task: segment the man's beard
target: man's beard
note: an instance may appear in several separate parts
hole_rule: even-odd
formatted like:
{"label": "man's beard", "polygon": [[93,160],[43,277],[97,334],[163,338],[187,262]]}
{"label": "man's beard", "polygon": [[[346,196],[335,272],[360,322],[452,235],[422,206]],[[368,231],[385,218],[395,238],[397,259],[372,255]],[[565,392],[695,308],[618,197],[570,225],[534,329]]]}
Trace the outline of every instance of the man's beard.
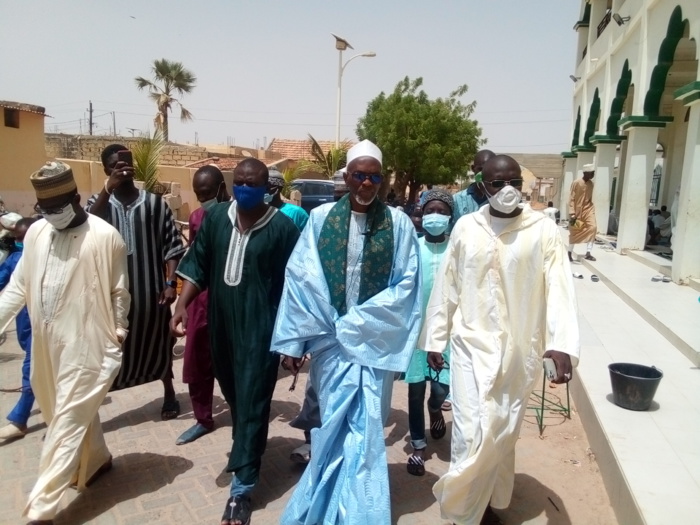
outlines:
{"label": "man's beard", "polygon": [[354,197],[356,202],[360,205],[363,206],[368,206],[375,200],[377,195],[373,195],[370,199],[364,199],[358,194],[357,193]]}

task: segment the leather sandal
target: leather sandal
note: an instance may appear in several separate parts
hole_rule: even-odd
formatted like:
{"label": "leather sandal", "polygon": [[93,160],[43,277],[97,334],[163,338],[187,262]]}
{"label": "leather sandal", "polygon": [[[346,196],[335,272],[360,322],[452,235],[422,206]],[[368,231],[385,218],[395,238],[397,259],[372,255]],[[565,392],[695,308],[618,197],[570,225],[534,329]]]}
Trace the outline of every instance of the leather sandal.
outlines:
{"label": "leather sandal", "polygon": [[227,501],[225,509],[221,519],[221,525],[234,525],[234,522],[238,521],[243,525],[251,525],[252,508],[250,497],[243,495],[233,497],[230,497]]}

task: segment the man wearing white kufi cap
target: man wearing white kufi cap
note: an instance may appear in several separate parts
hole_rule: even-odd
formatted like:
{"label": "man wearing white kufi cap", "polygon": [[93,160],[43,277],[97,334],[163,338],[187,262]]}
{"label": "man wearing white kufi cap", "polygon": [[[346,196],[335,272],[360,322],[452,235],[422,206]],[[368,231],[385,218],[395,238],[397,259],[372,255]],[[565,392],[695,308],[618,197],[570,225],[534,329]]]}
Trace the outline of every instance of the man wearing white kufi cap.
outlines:
{"label": "man wearing white kufi cap", "polygon": [[595,258],[590,254],[596,237],[597,228],[594,205],[592,199],[594,185],[592,181],[594,176],[595,168],[594,164],[587,164],[582,167],[583,176],[572,183],[570,191],[569,212],[570,212],[569,245],[568,252],[570,262],[572,259],[572,255],[575,244],[583,243],[587,244],[585,259],[595,261]]}
{"label": "man wearing white kufi cap", "polygon": [[82,208],[71,168],[57,161],[48,163],[29,177],[38,199],[34,210],[45,218],[33,224],[25,234],[23,254],[0,300],[0,331],[4,330],[12,319],[26,304],[32,327],[32,347],[31,386],[48,427],[42,449],[37,482],[31,492],[24,514],[35,523],[52,524],[61,498],[72,482],[81,491],[112,465],[99,420],[98,410],[118,372],[122,356],[121,345],[127,333],[130,298],[128,290],[127,256],[125,244],[117,230],[99,218],[87,214]]}
{"label": "man wearing white kufi cap", "polygon": [[288,262],[284,289],[277,317],[271,350],[285,355],[283,366],[297,374],[303,354],[312,354],[309,379],[318,395],[322,427],[312,430],[311,459],[281,518],[281,524],[359,524],[388,525],[391,520],[389,485],[383,426],[389,411],[394,373],[405,371],[412,356],[419,330],[420,298],[419,246],[414,228],[406,215],[381,203],[376,197],[382,180],[382,152],[372,142],[365,140],[351,148],[347,155],[348,163],[344,178],[350,192],[335,203],[313,209],[308,223]]}

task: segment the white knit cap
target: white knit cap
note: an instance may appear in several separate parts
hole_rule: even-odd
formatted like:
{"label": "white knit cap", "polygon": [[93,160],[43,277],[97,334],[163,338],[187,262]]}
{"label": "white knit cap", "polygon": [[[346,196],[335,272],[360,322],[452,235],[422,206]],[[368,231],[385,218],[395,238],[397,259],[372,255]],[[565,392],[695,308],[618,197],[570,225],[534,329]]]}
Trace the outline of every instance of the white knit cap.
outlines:
{"label": "white knit cap", "polygon": [[595,170],[595,165],[591,163],[592,164],[589,164],[583,165],[582,170],[582,172],[586,173],[589,172],[594,172]]}
{"label": "white knit cap", "polygon": [[382,163],[382,152],[375,144],[368,140],[363,140],[348,150],[347,155],[347,166],[356,159],[362,157],[370,157],[375,159]]}

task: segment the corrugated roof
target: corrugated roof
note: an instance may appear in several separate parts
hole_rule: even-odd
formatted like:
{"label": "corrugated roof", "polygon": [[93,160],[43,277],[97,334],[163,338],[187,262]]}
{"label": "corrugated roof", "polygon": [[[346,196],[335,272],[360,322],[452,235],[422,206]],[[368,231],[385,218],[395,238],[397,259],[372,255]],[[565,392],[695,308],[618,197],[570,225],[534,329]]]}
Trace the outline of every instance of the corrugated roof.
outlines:
{"label": "corrugated roof", "polygon": [[240,156],[242,157],[212,157],[187,164],[185,167],[197,169],[204,166],[213,164],[223,171],[231,171],[246,157]]}
{"label": "corrugated roof", "polygon": [[17,102],[9,101],[4,101],[0,100],[0,107],[28,112],[42,115],[47,116],[45,112],[45,108],[40,106]]}

